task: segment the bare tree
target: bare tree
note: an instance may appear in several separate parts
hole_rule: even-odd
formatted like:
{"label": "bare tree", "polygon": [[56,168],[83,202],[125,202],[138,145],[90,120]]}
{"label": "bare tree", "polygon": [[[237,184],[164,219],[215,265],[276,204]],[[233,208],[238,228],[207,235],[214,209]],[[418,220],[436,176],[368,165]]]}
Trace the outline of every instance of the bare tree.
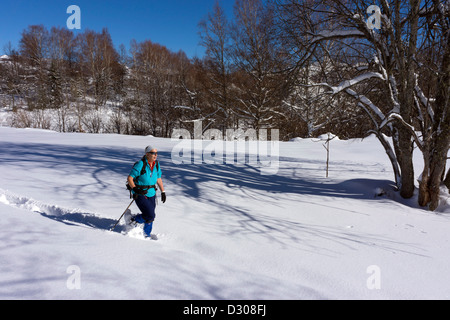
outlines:
{"label": "bare tree", "polygon": [[3,82],[3,86],[1,89],[5,91],[10,97],[10,105],[13,111],[15,111],[17,106],[16,101],[16,96],[20,97],[26,86],[23,81],[24,67],[23,59],[16,50],[12,48],[10,41],[5,50],[5,52],[8,57],[7,59],[2,61],[0,65],[0,71],[1,76],[0,81]]}
{"label": "bare tree", "polygon": [[232,27],[233,49],[233,61],[237,70],[235,85],[237,89],[236,93],[237,99],[236,111],[241,119],[245,119],[256,130],[285,117],[281,109],[282,99],[285,95],[289,84],[285,77],[286,61],[289,57],[285,53],[275,31],[274,16],[273,8],[261,0],[237,0],[235,4],[235,20]]}
{"label": "bare tree", "polygon": [[119,55],[114,48],[111,37],[107,29],[105,27],[100,34],[91,30],[87,30],[83,33],[78,35],[79,48],[80,52],[79,56],[86,77],[90,78],[92,84],[89,88],[89,92],[94,96],[95,104],[96,108],[105,104],[106,100],[113,97],[114,93],[114,78],[123,76],[124,72],[119,63]]}
{"label": "bare tree", "polygon": [[21,40],[20,41],[20,52],[22,56],[31,68],[28,68],[29,72],[27,79],[29,80],[27,98],[28,105],[31,109],[35,107],[42,109],[47,107],[48,103],[46,83],[47,83],[47,67],[49,32],[43,25],[32,25],[23,31]]}
{"label": "bare tree", "polygon": [[419,204],[423,206],[429,204],[430,210],[435,210],[439,204],[440,185],[442,181],[450,187],[450,174],[444,179],[448,152],[450,145],[450,9],[448,1],[433,1],[425,1],[425,3],[418,13],[420,19],[422,32],[421,37],[422,57],[418,57],[418,62],[422,72],[414,75],[415,85],[415,103],[422,135],[422,139],[418,143],[423,154],[424,166],[419,187]]}
{"label": "bare tree", "polygon": [[[217,120],[216,126],[223,130],[226,128],[233,128],[236,124],[235,114],[233,108],[233,100],[231,90],[232,79],[231,78],[231,66],[230,47],[231,43],[230,32],[230,25],[224,11],[217,0],[212,11],[207,17],[199,23],[201,40],[201,44],[205,47],[206,53],[204,69],[208,77],[202,80],[206,91],[212,106],[211,110],[206,115],[202,117],[202,121],[213,119],[212,123]],[[205,130],[207,129],[208,125],[206,125]]]}
{"label": "bare tree", "polygon": [[73,78],[78,70],[75,62],[76,56],[76,42],[73,32],[64,28],[59,28],[53,27],[50,31],[50,56],[51,64],[49,78],[49,93],[51,97],[50,107],[58,109],[58,125],[60,131],[65,132],[68,130],[69,112],[73,98],[72,93]]}
{"label": "bare tree", "polygon": [[[419,203],[424,206],[432,198],[429,206],[432,211],[437,208],[439,190],[437,181],[443,176],[443,160],[448,151],[449,137],[449,130],[441,130],[449,126],[448,113],[448,6],[438,2],[411,0],[406,2],[398,0],[382,0],[380,14],[382,26],[380,30],[370,28],[365,17],[367,8],[372,5],[371,1],[355,0],[343,2],[335,0],[325,1],[313,1],[288,0],[277,1],[285,17],[293,16],[293,21],[303,20],[304,30],[294,26],[290,28],[289,37],[295,36],[297,46],[294,51],[299,53],[298,66],[302,64],[313,55],[321,43],[332,40],[339,41],[350,49],[347,54],[351,53],[356,59],[340,72],[339,77],[332,81],[315,84],[327,88],[331,95],[345,94],[354,99],[358,106],[365,110],[372,122],[373,130],[385,149],[392,164],[397,184],[403,197],[408,198],[412,196],[414,191],[414,173],[412,160],[413,144],[414,142],[424,154],[425,167],[432,167],[431,162],[436,163],[436,168],[425,175],[425,180],[433,175],[435,183],[426,182],[427,187],[419,189],[422,196],[427,188],[429,193],[434,195]],[[442,61],[436,71],[440,74],[439,81],[440,95],[426,97],[417,82],[420,70],[418,58],[426,38],[420,33],[424,30],[423,21],[427,16],[441,31],[437,43],[442,43]],[[301,13],[305,8],[322,17],[320,23],[313,19],[302,20]],[[329,56],[338,64],[342,61],[342,55],[330,52]],[[420,138],[416,133],[416,123],[427,129]],[[420,104],[427,106],[425,114]],[[393,149],[387,138],[392,138]],[[440,117],[431,116],[439,111]],[[425,184],[423,176],[421,186]],[[285,24],[289,29],[289,22]]]}

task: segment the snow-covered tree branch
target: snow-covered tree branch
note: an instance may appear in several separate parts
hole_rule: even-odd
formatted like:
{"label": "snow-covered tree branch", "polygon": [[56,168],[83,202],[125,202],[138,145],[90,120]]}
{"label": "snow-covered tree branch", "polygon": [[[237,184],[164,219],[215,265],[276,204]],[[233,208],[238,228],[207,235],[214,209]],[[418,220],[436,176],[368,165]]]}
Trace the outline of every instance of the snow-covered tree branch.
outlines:
{"label": "snow-covered tree branch", "polygon": [[[332,41],[339,43],[336,50],[322,51],[337,67],[329,81],[313,83],[309,82],[303,86],[325,88],[325,92],[334,97],[344,94],[354,99],[356,106],[364,110],[370,119],[373,127],[370,132],[376,133],[392,163],[398,187],[403,197],[410,198],[414,192],[414,172],[412,160],[413,142],[418,146],[424,157],[425,168],[419,190],[420,194],[419,201],[421,205],[428,205],[433,210],[437,207],[439,199],[439,185],[444,175],[446,157],[449,147],[450,137],[449,102],[449,39],[448,4],[443,4],[438,1],[426,1],[412,0],[407,3],[396,0],[381,0],[381,30],[370,29],[366,22],[366,10],[372,3],[371,1],[355,0],[344,2],[336,0],[319,1],[279,0],[275,2],[281,7],[282,27],[287,31],[291,52],[297,55],[297,66],[303,67],[315,54],[322,44]],[[392,144],[388,143],[388,137],[392,140]]]}

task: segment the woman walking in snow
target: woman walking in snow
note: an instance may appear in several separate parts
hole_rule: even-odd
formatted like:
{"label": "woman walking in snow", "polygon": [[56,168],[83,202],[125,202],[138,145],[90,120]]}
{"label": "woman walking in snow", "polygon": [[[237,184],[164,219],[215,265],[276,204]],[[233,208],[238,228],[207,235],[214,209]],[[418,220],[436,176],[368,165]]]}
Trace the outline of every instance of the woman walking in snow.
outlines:
{"label": "woman walking in snow", "polygon": [[157,159],[158,150],[148,145],[145,150],[145,156],[139,161],[135,163],[128,177],[127,181],[137,205],[141,212],[142,213],[130,218],[132,219],[130,220],[140,224],[144,224],[144,235],[150,238],[154,220],[155,220],[156,194],[157,186],[161,191],[161,201],[165,204],[166,198],[163,183],[161,178],[162,172]]}

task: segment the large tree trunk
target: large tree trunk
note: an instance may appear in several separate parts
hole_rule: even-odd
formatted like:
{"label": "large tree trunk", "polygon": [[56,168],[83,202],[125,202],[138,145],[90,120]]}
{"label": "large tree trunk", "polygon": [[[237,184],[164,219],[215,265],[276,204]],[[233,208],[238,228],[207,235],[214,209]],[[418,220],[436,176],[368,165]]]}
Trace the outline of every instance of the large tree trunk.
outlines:
{"label": "large tree trunk", "polygon": [[[438,207],[439,201],[440,187],[445,170],[448,152],[450,144],[450,55],[450,34],[447,30],[446,39],[446,48],[442,59],[442,63],[438,80],[438,88],[436,98],[436,109],[435,116],[436,120],[433,126],[433,133],[435,137],[432,141],[429,154],[429,160],[425,159],[425,164],[429,163],[429,178],[425,186],[420,190],[421,196],[425,199],[429,198],[429,209],[433,211]],[[450,185],[450,173],[447,173],[446,182],[448,188]],[[428,204],[424,200],[421,205]]]}
{"label": "large tree trunk", "polygon": [[446,166],[447,156],[450,144],[450,124],[449,95],[450,85],[450,49],[447,49],[447,68],[443,69],[448,71],[444,77],[443,81],[440,81],[440,89],[436,99],[437,104],[441,103],[446,105],[443,113],[444,119],[440,124],[440,127],[436,129],[437,138],[436,138],[433,152],[431,156],[429,191],[430,193],[430,210],[435,210],[439,204],[439,199],[440,187],[445,169]]}
{"label": "large tree trunk", "polygon": [[419,182],[419,191],[418,202],[420,206],[425,206],[429,203],[430,199],[429,184],[429,175],[430,169],[429,152],[424,151],[423,155],[424,163],[424,169],[423,169],[421,178]]}
{"label": "large tree trunk", "polygon": [[432,162],[429,185],[430,198],[430,202],[429,209],[433,211],[438,207],[439,203],[440,187],[442,179],[442,175],[445,169],[446,157],[446,152],[444,156],[443,153],[438,151],[435,155],[438,156],[436,160]]}
{"label": "large tree trunk", "polygon": [[403,128],[399,128],[398,133],[399,137],[396,148],[396,153],[401,173],[401,179],[400,194],[403,198],[407,199],[411,198],[414,194],[414,170],[412,158],[413,154],[413,149],[412,138],[411,133],[407,130]]}
{"label": "large tree trunk", "polygon": [[[414,61],[417,47],[418,25],[419,0],[409,0],[411,18],[409,22],[409,41],[405,59],[399,56],[398,65],[400,69],[400,86],[401,90],[400,95],[400,104],[401,102],[400,114],[407,123],[411,123],[412,111],[414,108],[414,90],[415,82],[416,62]],[[398,132],[399,141],[398,142],[398,156],[402,177],[402,185],[400,193],[403,198],[410,198],[413,196],[415,187],[414,182],[413,152],[412,135],[411,131],[400,124]],[[396,48],[402,48],[401,30],[401,26],[396,26]],[[400,15],[396,17],[395,23],[400,23]],[[400,10],[400,5],[398,4],[395,10]]]}

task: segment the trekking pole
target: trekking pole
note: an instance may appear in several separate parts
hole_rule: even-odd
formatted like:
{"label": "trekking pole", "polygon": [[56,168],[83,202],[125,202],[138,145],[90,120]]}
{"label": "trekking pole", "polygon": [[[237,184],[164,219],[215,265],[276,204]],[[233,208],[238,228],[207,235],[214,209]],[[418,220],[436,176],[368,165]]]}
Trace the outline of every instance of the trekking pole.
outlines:
{"label": "trekking pole", "polygon": [[127,210],[128,210],[135,200],[134,198],[131,203],[129,205],[125,210],[124,212],[117,221],[115,225],[112,227],[110,231],[113,231],[118,224],[119,222],[125,214]]}

